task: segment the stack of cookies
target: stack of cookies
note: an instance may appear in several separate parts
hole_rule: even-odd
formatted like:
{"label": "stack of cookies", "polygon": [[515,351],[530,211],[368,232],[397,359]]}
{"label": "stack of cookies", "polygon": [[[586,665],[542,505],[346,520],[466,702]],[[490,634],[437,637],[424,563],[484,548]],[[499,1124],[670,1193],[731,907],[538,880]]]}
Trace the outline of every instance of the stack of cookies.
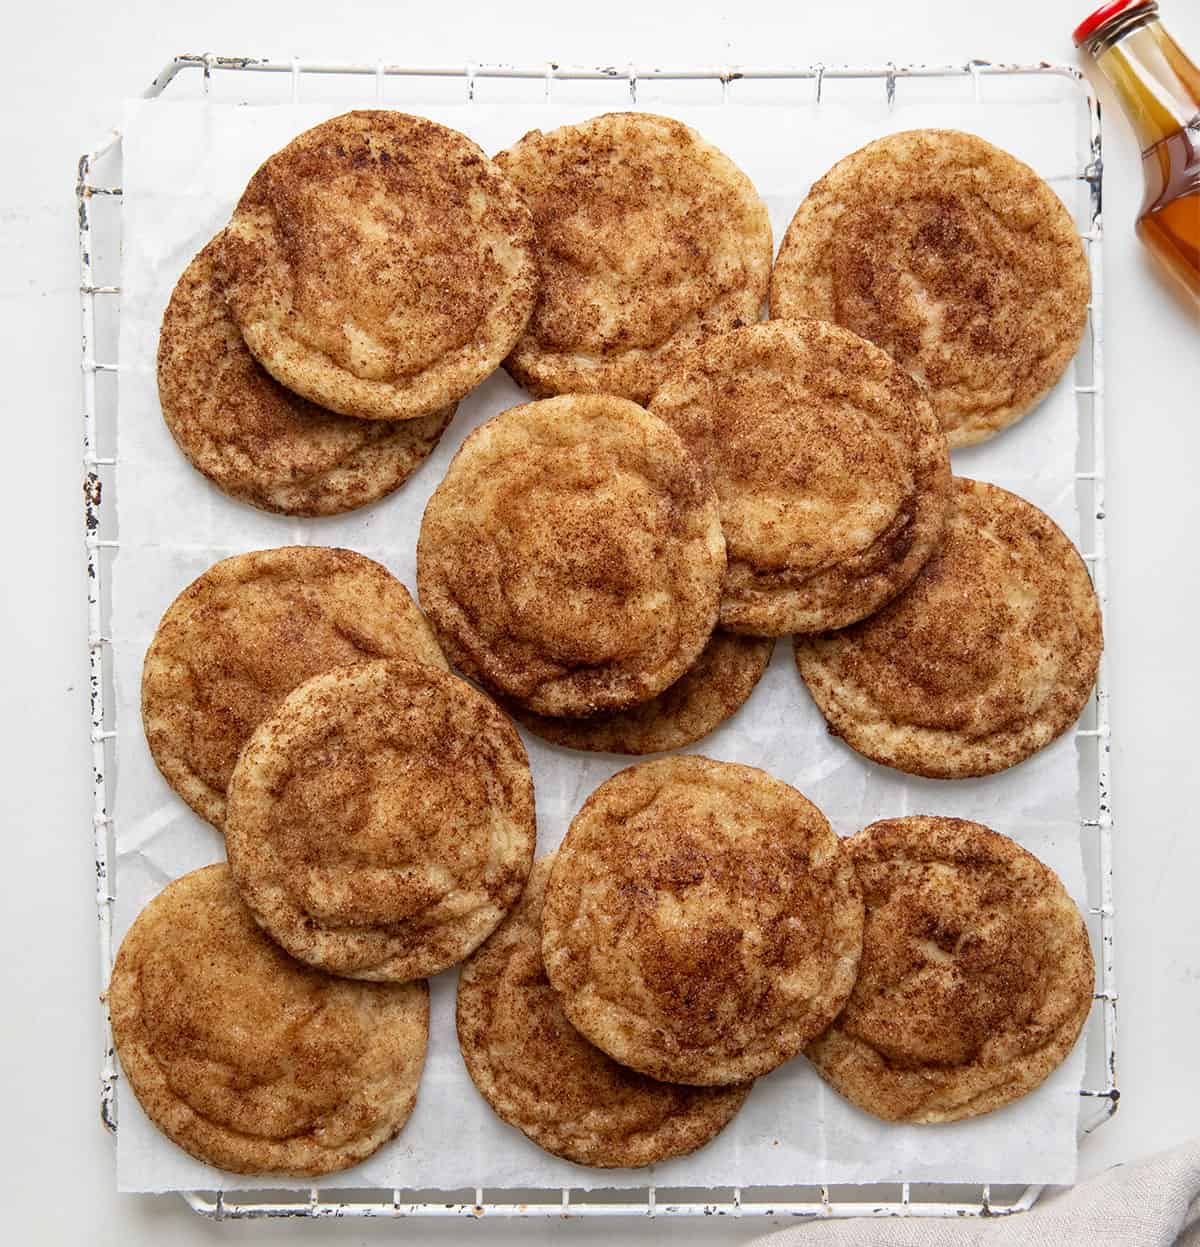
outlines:
{"label": "stack of cookies", "polygon": [[[848,157],[815,186],[791,224],[772,273],[766,211],[744,174],[687,128],[663,118],[624,113],[526,138],[497,158],[533,211],[542,284],[533,317],[505,366],[542,400],[498,414],[466,438],[426,509],[418,545],[419,595],[448,657],[532,731],[566,747],[638,754],[683,746],[707,734],[743,702],[766,667],[774,637],[794,635],[798,668],[833,731],[871,760],[919,774],[955,777],[989,774],[1015,764],[1065,731],[1079,716],[1094,682],[1101,641],[1100,614],[1084,563],[1056,525],[1032,505],[994,486],[951,476],[949,448],[981,440],[1028,412],[1059,377],[1081,337],[1090,287],[1081,243],[1061,200],[1025,165],[974,136],[936,130],[893,136]],[[754,324],[769,291],[773,320]]]}
{"label": "stack of cookies", "polygon": [[376,500],[397,489],[434,449],[462,397],[494,370],[515,344],[531,314],[538,286],[531,216],[514,186],[467,136],[426,119],[393,112],[349,112],[306,132],[264,163],[249,183],[228,224],[194,259],[177,284],[164,318],[158,353],[159,392],[165,421],[187,458],[226,493],[264,509],[303,516],[336,514]]}
{"label": "stack of cookies", "polygon": [[384,568],[353,552],[300,546],[233,557],[216,565],[180,595],[162,621],[144,667],[143,708],[148,740],[164,775],[195,809],[224,831],[228,861],[172,883],[138,918],[120,949],[108,994],[113,1027],[126,1075],[148,1113],[176,1142],[204,1160],[242,1172],[325,1173],[363,1160],[400,1129],[414,1106],[428,1035],[428,977],[464,959],[489,935],[521,894],[532,862],[536,835],[532,781],[524,748],[511,722],[487,697],[447,672],[441,653],[406,590]]}
{"label": "stack of cookies", "polygon": [[858,1107],[888,1121],[950,1122],[999,1108],[1038,1086],[1073,1048],[1091,1006],[1095,967],[1083,919],[1055,874],[1013,841],[978,824],[951,818],[916,817],[884,820],[841,842],[818,809],[792,787],[755,768],[688,755],[633,765],[600,786],[582,806],[559,850],[537,862],[521,903],[459,974],[458,1036],[470,1076],[498,1114],[552,1153],[590,1165],[631,1165],[678,1154],[710,1138],[742,1101],[749,1083],[804,1051],[824,1078]]}
{"label": "stack of cookies", "polygon": [[535,400],[494,415],[466,437],[425,509],[416,550],[419,602],[382,566],[352,551],[303,546],[241,554],[214,565],[170,605],[145,659],[142,714],[153,759],[179,796],[224,834],[229,862],[177,879],[141,913],[122,945],[108,994],[116,1042],[132,1088],[155,1123],[195,1156],[234,1171],[317,1175],[357,1163],[397,1132],[412,1112],[429,1030],[426,979],[460,963],[457,1030],[466,1069],[495,1112],[550,1152],[587,1166],[642,1166],[701,1147],[732,1119],[758,1077],[803,1053],[857,1106],[888,1120],[943,1123],[998,1108],[1037,1086],[1072,1050],[1091,1004],[1094,966],[1082,918],[1054,873],[1003,834],[937,815],[884,820],[840,841],[813,802],[764,770],[678,754],[624,769],[588,797],[559,848],[535,862],[534,785],[513,721],[562,748],[638,755],[676,750],[709,734],[749,698],[779,637],[792,636],[799,673],[834,734],[872,762],[943,780],[991,774],[1021,762],[1074,724],[1093,687],[1101,645],[1100,611],[1081,556],[1041,510],[996,486],[951,475],[950,448],[985,439],[1029,412],[1058,379],[1078,344],[1090,291],[1080,242],[1061,202],[1027,167],[977,137],[944,130],[892,135],[838,162],[798,208],[773,267],[768,214],[750,179],[726,156],[676,120],[628,112],[525,137],[493,161],[455,130],[395,112],[354,112],[309,130],[261,166],[225,227],[182,276],[165,315],[158,359],[163,415],[188,459],[233,497],[298,516],[342,512],[395,490],[436,443],[460,399],[502,363]]}

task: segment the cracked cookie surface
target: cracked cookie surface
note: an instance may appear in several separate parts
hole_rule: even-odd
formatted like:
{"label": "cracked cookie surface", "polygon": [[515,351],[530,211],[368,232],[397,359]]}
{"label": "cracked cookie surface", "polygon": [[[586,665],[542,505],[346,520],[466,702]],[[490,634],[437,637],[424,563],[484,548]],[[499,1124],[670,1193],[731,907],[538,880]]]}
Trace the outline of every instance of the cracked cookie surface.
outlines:
{"label": "cracked cookie surface", "polygon": [[865,897],[866,923],[858,977],[848,1003],[827,1031],[805,1050],[823,1077],[858,1106],[886,1120],[925,1123],[954,1121],[988,1112],[1024,1095],[1043,1081],[1071,1052],[1091,1007],[1095,979],[1092,953],[1083,918],[1055,873],[1015,842],[979,824],[951,818],[916,816],[875,823],[845,842]]}
{"label": "cracked cookie surface", "polygon": [[571,395],[518,406],[491,418],[466,438],[425,509],[417,549],[419,598],[450,660],[464,673],[537,714],[577,718],[620,709],[651,699],[681,677],[696,661],[714,631],[725,564],[725,547],[715,495],[678,437],[668,426],[632,402],[609,395]]}
{"label": "cracked cookie surface", "polygon": [[455,411],[455,403],[424,417],[402,422],[367,422],[329,412],[280,386],[249,352],[217,286],[213,260],[215,240],[198,253],[178,280],[163,318],[157,357],[158,394],[165,423],[188,460],[224,492],[265,510],[303,516],[334,515],[374,501],[398,488],[434,449]]}
{"label": "cracked cookie surface", "polygon": [[553,854],[536,862],[520,902],[460,971],[456,1015],[460,1049],[473,1082],[498,1115],[548,1151],[580,1164],[601,1167],[638,1167],[690,1153],[710,1141],[725,1126],[745,1101],[751,1083],[712,1088],[675,1085],[650,1079],[616,1063],[581,1036],[569,1022],[544,971],[541,949],[541,912]]}
{"label": "cracked cookie surface", "polygon": [[837,323],[876,343],[925,385],[952,447],[983,441],[1029,412],[1059,380],[1078,347],[1086,322],[1091,280],[1081,237],[1063,201],[1028,165],[973,134],[930,128],[880,138],[842,159],[814,185],[788,227],[771,276],[771,317],[813,317]]}
{"label": "cracked cookie surface", "polygon": [[180,593],[165,613],[144,659],[141,694],[143,723],[150,752],[165,779],[196,813],[220,829],[225,819],[226,790],[240,751],[254,730],[294,688],[318,672],[374,658],[404,657],[446,668],[431,629],[404,586],[381,565],[353,551],[315,546],[296,546],[249,552],[217,562]]}
{"label": "cracked cookie surface", "polygon": [[326,672],[298,687],[255,731],[238,760],[229,789],[225,844],[238,889],[259,923],[294,957],[329,972],[357,979],[404,981],[433,975],[468,956],[492,931],[521,893],[533,859],[536,832],[533,788],[528,759],[515,728],[490,699],[450,673],[413,662],[376,660]]}
{"label": "cracked cookie surface", "polygon": [[227,866],[219,863],[193,872],[171,883],[141,911],[122,942],[107,993],[115,1043],[125,1077],[152,1122],[195,1158],[231,1172],[315,1176],[345,1169],[368,1157],[400,1131],[415,1105],[428,1040],[429,994],[426,983],[370,984],[333,978],[295,962],[261,931],[240,899]]}
{"label": "cracked cookie surface", "polygon": [[994,485],[955,477],[953,508],[944,543],[907,590],[875,615],[840,632],[795,638],[795,656],[800,673],[833,733],[871,760],[914,774],[937,778],[959,778],[996,773],[1025,759],[1066,731],[1079,718],[1094,685],[1102,646],[1101,611],[1085,565],[1076,548],[1051,519],[1031,503]]}
{"label": "cracked cookie surface", "polygon": [[398,420],[427,416],[458,400],[493,371],[515,343],[532,311],[538,283],[531,216],[517,190],[475,143],[459,132],[424,118],[386,110],[360,110],[330,119],[303,133],[263,163],[251,179],[215,251],[218,279],[249,350],[283,386],[334,412],[366,419]]}
{"label": "cracked cookie surface", "polygon": [[748,177],[726,156],[683,123],[650,113],[611,113],[546,133],[533,131],[495,159],[524,195],[535,220],[541,286],[533,316],[505,365],[516,381],[537,397],[579,391],[617,394],[645,403],[668,370],[704,338],[759,319],[771,272],[772,236],[766,208]]}
{"label": "cracked cookie surface", "polygon": [[790,1058],[831,1022],[853,987],[862,938],[863,906],[853,867],[821,812],[795,789],[757,768],[680,755],[629,767],[597,788],[577,814],[555,858],[543,909],[543,954],[546,971],[568,1017],[584,1036],[614,1059],[653,1078],[697,1085],[725,1085],[763,1074]]}
{"label": "cracked cookie surface", "polygon": [[922,389],[882,351],[847,330],[815,320],[775,321],[740,329],[708,341],[671,374],[653,398],[649,409],[675,428],[713,484],[719,499],[728,563],[719,621],[724,629],[753,635],[774,636],[844,627],[872,613],[908,585],[940,542],[950,505],[951,479],[948,449],[938,421]]}

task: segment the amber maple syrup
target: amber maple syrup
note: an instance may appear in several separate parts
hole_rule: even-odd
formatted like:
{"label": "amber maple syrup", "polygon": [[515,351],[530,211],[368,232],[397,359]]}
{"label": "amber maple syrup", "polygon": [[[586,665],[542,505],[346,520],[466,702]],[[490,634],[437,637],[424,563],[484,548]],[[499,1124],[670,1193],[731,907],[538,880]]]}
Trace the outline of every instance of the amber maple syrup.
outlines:
{"label": "amber maple syrup", "polygon": [[1157,0],[1118,0],[1101,8],[1077,28],[1074,40],[1085,48],[1116,89],[1142,146],[1145,194],[1136,227],[1138,235],[1200,307],[1200,72],[1159,22]]}
{"label": "amber maple syrup", "polygon": [[1195,296],[1200,296],[1200,120],[1199,116],[1192,125],[1162,140],[1143,154],[1147,185],[1147,195],[1137,226],[1139,236],[1160,258],[1182,278]]}

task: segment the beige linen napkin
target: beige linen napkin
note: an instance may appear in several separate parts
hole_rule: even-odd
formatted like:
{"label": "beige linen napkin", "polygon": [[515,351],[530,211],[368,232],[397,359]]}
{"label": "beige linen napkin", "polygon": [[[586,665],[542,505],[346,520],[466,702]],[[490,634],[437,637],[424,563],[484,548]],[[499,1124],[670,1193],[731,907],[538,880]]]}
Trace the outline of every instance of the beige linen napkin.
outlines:
{"label": "beige linen napkin", "polygon": [[1200,1247],[1200,1138],[1137,1163],[1116,1167],[1076,1187],[1045,1194],[1029,1212],[991,1219],[964,1220],[910,1219],[803,1222],[755,1239],[748,1247],[994,1247],[1089,1247],[1108,1243],[1125,1247]]}

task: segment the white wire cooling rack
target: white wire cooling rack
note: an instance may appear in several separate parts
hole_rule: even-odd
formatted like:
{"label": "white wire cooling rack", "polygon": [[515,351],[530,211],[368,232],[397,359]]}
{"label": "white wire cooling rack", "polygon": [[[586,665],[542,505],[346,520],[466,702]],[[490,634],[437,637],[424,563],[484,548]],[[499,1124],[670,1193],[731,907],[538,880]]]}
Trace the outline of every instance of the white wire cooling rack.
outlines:
{"label": "white wire cooling rack", "polygon": [[[839,82],[878,83],[890,107],[903,80],[961,78],[979,99],[988,80],[1056,76],[1073,81],[1087,115],[1088,143],[1075,177],[1087,186],[1089,212],[1082,234],[1088,253],[1093,290],[1087,332],[1075,367],[1079,430],[1077,492],[1086,560],[1105,616],[1107,605],[1102,299],[1102,148],[1100,106],[1078,69],[1061,64],[1015,65],[974,61],[955,66],[688,67],[684,68],[475,65],[417,67],[387,64],[332,64],[209,55],[176,56],[143,92],[148,99],[187,79],[206,96],[216,75],[237,74],[242,82],[283,80],[283,99],[299,100],[306,79],[340,77],[368,102],[382,103],[388,79],[457,80],[470,101],[480,79],[526,80],[550,98],[557,82],[607,82],[636,103],[641,83],[710,83],[728,104],[741,82],[809,83],[815,101]],[[667,1191],[650,1185],[635,1193],[559,1189],[488,1194],[484,1187],[454,1193],[378,1190],[324,1197],[318,1186],[307,1191],[181,1192],[192,1210],[214,1219],[360,1217],[607,1216],[611,1217],[748,1216],[798,1217],[993,1216],[1027,1210],[1043,1188],[893,1183],[869,1187],[805,1185],[797,1174],[798,1186],[782,1189],[735,1188]],[[119,315],[120,185],[121,134],[117,131],[79,160],[77,184],[81,297],[84,497],[93,797],[92,814],[101,983],[106,986],[111,971],[115,875],[108,777],[115,767],[108,585],[109,560],[119,545],[113,506],[102,506],[116,460],[116,328]],[[1088,1134],[1117,1109],[1112,820],[1109,777],[1110,732],[1107,660],[1102,656],[1094,698],[1077,731],[1085,792],[1081,832],[1088,883],[1087,911],[1098,967],[1098,983],[1088,1027],[1090,1075],[1081,1093],[1080,1134]],[[115,1134],[117,1068],[107,1012],[102,1006],[104,1043],[99,1107],[103,1124]]]}

